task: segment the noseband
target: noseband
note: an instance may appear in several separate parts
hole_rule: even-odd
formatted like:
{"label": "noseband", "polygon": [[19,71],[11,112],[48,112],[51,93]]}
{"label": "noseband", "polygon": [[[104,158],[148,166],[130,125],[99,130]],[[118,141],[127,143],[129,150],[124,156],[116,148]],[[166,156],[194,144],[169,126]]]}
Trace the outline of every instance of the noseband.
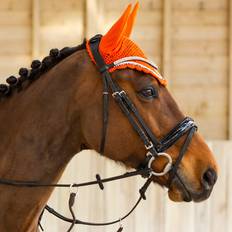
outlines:
{"label": "noseband", "polygon": [[[123,113],[125,115],[135,131],[139,136],[143,143],[146,150],[146,155],[144,161],[136,168],[139,170],[145,168],[149,168],[151,171],[149,176],[162,176],[169,173],[168,185],[170,185],[177,172],[178,167],[185,153],[194,133],[197,129],[195,122],[191,118],[187,117],[169,132],[163,139],[159,140],[153,133],[144,121],[137,109],[127,94],[112,78],[109,69],[124,63],[133,62],[136,60],[142,60],[138,57],[128,57],[118,60],[111,64],[106,64],[99,51],[99,46],[102,35],[95,35],[89,42],[90,48],[98,69],[102,76],[103,84],[103,118],[102,137],[100,145],[100,153],[103,154],[106,141],[109,112],[109,98],[110,92]],[[165,152],[170,147],[185,134],[188,134],[180,150],[180,151],[178,156],[174,164],[170,155]],[[157,157],[163,156],[167,161],[167,163],[161,172],[156,172],[150,168]],[[157,69],[155,65],[148,60],[142,59],[144,62],[148,63]]]}

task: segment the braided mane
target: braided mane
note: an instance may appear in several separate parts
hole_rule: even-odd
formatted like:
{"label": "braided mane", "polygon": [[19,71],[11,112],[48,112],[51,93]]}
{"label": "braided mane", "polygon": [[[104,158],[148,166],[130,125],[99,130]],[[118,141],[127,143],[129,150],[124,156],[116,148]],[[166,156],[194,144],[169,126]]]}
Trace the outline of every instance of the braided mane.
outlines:
{"label": "braided mane", "polygon": [[31,68],[20,68],[19,71],[19,77],[11,76],[6,79],[7,84],[0,84],[0,100],[11,95],[14,91],[21,91],[23,88],[23,83],[27,81],[29,83],[30,83],[37,79],[43,74],[49,70],[53,67],[58,63],[77,51],[81,50],[86,48],[86,40],[84,39],[83,43],[77,46],[73,47],[64,47],[64,48],[60,50],[55,48],[50,50],[49,56],[47,56],[41,61],[37,60],[33,60],[31,64]]}

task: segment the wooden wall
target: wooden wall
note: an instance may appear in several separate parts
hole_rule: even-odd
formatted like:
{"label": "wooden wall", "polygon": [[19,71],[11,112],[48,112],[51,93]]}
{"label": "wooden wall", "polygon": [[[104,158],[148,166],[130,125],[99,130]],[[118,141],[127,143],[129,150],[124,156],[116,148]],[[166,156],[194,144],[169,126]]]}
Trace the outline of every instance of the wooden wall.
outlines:
{"label": "wooden wall", "polygon": [[13,73],[22,65],[29,65],[31,60],[31,1],[27,0],[17,1],[18,0],[10,1],[6,1],[2,0],[0,4],[0,58],[0,71],[2,79]]}
{"label": "wooden wall", "polygon": [[[228,0],[142,0],[139,14],[132,38],[144,49],[147,55],[159,65],[162,72],[169,81],[169,87],[183,111],[195,119],[198,123],[202,134],[208,139],[228,139],[232,133],[232,99],[231,95],[232,77],[231,67],[232,61],[231,56],[232,50],[230,32],[231,34],[230,5]],[[85,36],[89,37],[97,33],[104,33],[118,17],[129,0],[111,1],[103,0],[2,0],[0,6],[0,74],[2,81],[9,75],[16,73],[21,66],[29,66],[32,58],[41,58],[48,54],[50,48],[56,47],[60,48],[79,44]]]}
{"label": "wooden wall", "polygon": [[229,90],[227,86],[228,78],[228,0],[187,1],[175,0],[172,4],[172,21],[171,73],[172,90],[177,100],[185,111],[196,118],[200,126],[200,130],[210,138],[226,138],[227,132],[227,111],[228,103],[227,94]]}

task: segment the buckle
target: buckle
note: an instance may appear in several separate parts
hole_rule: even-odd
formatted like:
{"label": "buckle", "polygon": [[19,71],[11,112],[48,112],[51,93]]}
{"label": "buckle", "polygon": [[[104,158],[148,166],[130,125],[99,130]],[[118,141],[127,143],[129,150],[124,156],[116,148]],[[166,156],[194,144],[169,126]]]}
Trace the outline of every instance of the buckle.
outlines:
{"label": "buckle", "polygon": [[79,188],[75,187],[76,183],[74,183],[70,185],[70,194],[73,193],[75,193],[76,194],[78,190],[78,189]]}
{"label": "buckle", "polygon": [[117,91],[116,91],[112,93],[112,95],[115,99],[116,95],[122,96],[122,94],[126,94],[124,90],[120,91],[121,92]]}
{"label": "buckle", "polygon": [[[165,166],[163,170],[164,171],[159,172],[151,171],[150,173],[151,177],[152,175],[157,176],[162,176],[168,173],[172,168],[172,160],[171,156],[167,153],[161,152],[162,153],[158,153],[157,156],[161,156],[165,157],[168,161],[168,162]],[[153,161],[155,161],[156,157],[151,154],[153,153],[149,152],[145,155],[150,156],[151,156],[150,161],[149,159],[148,165],[147,165],[150,170],[152,170],[151,166]]]}
{"label": "buckle", "polygon": [[100,69],[99,70],[101,74],[102,72],[102,74],[107,71],[108,71],[109,68],[108,65],[105,64],[104,66],[100,67]]}
{"label": "buckle", "polygon": [[146,150],[149,150],[155,146],[153,144],[150,140],[149,145],[145,145]]}

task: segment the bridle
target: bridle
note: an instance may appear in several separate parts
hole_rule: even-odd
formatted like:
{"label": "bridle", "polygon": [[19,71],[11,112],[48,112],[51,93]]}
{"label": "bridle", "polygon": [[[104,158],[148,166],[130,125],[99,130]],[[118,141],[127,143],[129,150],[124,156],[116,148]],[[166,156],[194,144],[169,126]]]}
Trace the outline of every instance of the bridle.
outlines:
{"label": "bridle", "polygon": [[[169,172],[169,186],[177,171],[177,169],[197,128],[196,124],[191,118],[187,117],[185,118],[162,139],[159,141],[144,121],[137,109],[126,93],[112,78],[109,69],[118,65],[139,60],[149,64],[157,69],[156,65],[146,59],[138,57],[128,57],[118,60],[111,64],[106,64],[99,51],[99,46],[102,35],[95,35],[89,42],[90,48],[98,69],[102,76],[103,84],[103,118],[102,137],[100,145],[100,153],[103,154],[106,141],[109,112],[109,98],[110,92],[123,113],[125,115],[135,131],[139,136],[143,143],[146,150],[146,157],[142,163],[137,168],[137,170],[147,168],[151,169],[152,162],[158,157],[162,156],[168,160],[162,172],[156,172],[151,170],[150,176],[163,176]],[[171,156],[167,153],[165,151],[170,147],[181,137],[187,133],[187,136],[180,151],[176,161],[173,165]]]}
{"label": "bridle", "polygon": [[[137,109],[125,91],[113,80],[109,71],[111,67],[117,66],[126,62],[133,62],[139,60],[149,64],[156,68],[154,64],[147,60],[139,57],[127,57],[119,60],[109,65],[105,63],[99,51],[99,46],[102,35],[95,35],[89,42],[90,48],[98,69],[101,74],[103,83],[103,120],[102,135],[99,152],[103,155],[106,142],[109,113],[109,103],[110,93],[123,113],[127,118],[131,125],[142,141],[146,151],[146,155],[142,163],[138,166],[136,171],[128,172],[124,174],[108,178],[102,179],[97,173],[95,181],[73,184],[58,184],[42,183],[35,181],[24,181],[1,179],[0,177],[0,185],[9,185],[17,187],[66,187],[70,188],[69,207],[72,217],[72,219],[66,217],[60,214],[52,208],[47,205],[45,209],[60,219],[70,223],[71,225],[68,231],[71,231],[75,224],[79,224],[95,226],[104,226],[119,223],[130,215],[138,205],[142,199],[146,199],[145,193],[153,179],[153,176],[162,176],[169,174],[167,187],[170,186],[174,177],[178,175],[177,170],[186,151],[190,143],[194,133],[197,129],[195,122],[189,117],[185,118],[177,125],[162,139],[158,140],[147,125],[139,113]],[[139,191],[140,197],[130,211],[124,216],[119,219],[110,222],[102,223],[85,222],[77,219],[73,210],[73,206],[75,201],[76,193],[77,188],[92,185],[99,185],[100,189],[104,189],[104,183],[131,177],[139,175],[147,179],[145,183]],[[175,163],[173,163],[171,156],[167,153],[165,151],[184,135],[186,136]],[[163,156],[167,161],[167,163],[161,172],[155,172],[151,167],[156,158]],[[39,220],[39,225],[41,226],[40,222],[43,212],[42,213]],[[121,225],[118,231],[122,231]]]}

